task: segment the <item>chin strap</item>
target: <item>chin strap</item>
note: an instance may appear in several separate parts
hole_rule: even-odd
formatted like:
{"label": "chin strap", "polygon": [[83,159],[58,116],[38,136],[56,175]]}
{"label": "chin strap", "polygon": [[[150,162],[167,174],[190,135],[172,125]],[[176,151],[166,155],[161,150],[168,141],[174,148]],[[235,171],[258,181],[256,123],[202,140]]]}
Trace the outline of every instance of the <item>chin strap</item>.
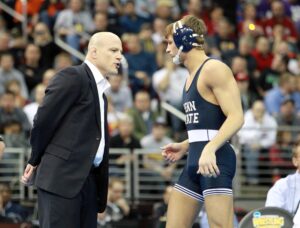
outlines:
{"label": "chin strap", "polygon": [[183,47],[184,46],[180,46],[180,47],[177,53],[173,58],[174,59],[172,59],[174,64],[179,65],[181,63],[180,59],[180,55],[182,51]]}

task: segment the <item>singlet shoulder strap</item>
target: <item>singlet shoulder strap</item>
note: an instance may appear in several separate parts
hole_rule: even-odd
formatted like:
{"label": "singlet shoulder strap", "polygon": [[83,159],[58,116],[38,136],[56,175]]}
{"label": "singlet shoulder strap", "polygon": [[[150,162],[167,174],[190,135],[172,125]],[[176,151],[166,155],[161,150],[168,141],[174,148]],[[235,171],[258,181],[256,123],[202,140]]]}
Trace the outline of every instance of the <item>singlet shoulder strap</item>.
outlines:
{"label": "singlet shoulder strap", "polygon": [[190,86],[187,91],[186,90],[186,81],[184,87],[184,91],[185,91],[188,92],[193,85],[193,84],[197,83],[199,75],[200,75],[201,70],[206,62],[214,58],[210,58],[210,57],[208,58],[202,63],[198,69],[195,74],[195,77],[194,77]]}
{"label": "singlet shoulder strap", "polygon": [[198,78],[202,69],[206,62],[208,62],[208,61],[213,59],[214,58],[210,58],[210,57],[206,59],[201,65],[197,71],[195,77],[195,82],[199,81],[198,80]]}

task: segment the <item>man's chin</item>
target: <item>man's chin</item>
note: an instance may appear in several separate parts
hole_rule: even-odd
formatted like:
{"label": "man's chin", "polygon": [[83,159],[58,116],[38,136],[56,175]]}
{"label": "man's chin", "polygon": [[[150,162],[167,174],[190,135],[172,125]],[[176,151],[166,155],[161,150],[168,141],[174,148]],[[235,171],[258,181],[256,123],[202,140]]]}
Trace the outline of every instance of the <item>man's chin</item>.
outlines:
{"label": "man's chin", "polygon": [[118,74],[118,70],[116,69],[117,70],[113,70],[109,71],[106,75],[106,78],[110,78],[108,77]]}

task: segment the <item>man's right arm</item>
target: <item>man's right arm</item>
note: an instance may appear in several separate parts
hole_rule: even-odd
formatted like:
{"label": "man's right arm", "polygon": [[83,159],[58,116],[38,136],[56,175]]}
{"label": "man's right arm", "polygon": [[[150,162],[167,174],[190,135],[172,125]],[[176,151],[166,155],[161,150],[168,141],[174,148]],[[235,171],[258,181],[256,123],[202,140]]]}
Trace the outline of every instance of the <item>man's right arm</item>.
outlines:
{"label": "man's right arm", "polygon": [[74,68],[68,68],[68,70],[64,70],[57,74],[51,82],[46,90],[44,99],[42,103],[39,107],[34,119],[33,128],[32,128],[30,141],[32,149],[31,157],[28,163],[34,166],[38,165],[44,152],[44,151],[54,135],[56,130],[60,124],[63,118],[70,108],[76,101],[80,94],[80,90],[81,82],[77,72],[75,72]]}

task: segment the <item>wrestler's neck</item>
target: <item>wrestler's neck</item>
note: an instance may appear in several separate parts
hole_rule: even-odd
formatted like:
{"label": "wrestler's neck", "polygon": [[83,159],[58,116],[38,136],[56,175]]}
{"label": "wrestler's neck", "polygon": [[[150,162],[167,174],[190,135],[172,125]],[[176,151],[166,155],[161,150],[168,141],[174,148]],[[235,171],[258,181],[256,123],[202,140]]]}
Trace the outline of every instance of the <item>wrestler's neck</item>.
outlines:
{"label": "wrestler's neck", "polygon": [[208,57],[203,50],[199,50],[193,49],[192,50],[188,52],[185,56],[184,63],[185,67],[187,68],[190,73],[197,71],[198,69],[202,64]]}

